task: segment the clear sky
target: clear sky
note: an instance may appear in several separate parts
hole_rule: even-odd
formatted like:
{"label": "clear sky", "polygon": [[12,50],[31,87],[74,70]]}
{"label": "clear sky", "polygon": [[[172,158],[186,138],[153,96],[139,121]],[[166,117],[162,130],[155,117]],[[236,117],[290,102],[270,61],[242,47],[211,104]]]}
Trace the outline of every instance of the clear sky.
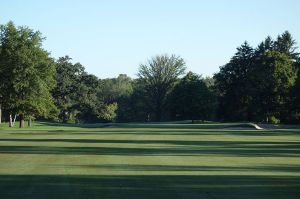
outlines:
{"label": "clear sky", "polygon": [[154,55],[165,53],[179,55],[185,59],[188,70],[207,76],[217,72],[220,66],[225,64],[235,52],[236,48],[246,40],[255,46],[267,36],[275,37],[286,30],[290,31],[296,40],[300,43],[300,0],[294,0],[168,0],[0,0],[0,23],[4,24],[11,20],[17,25],[26,25],[35,30],[41,31],[46,39],[43,47],[50,52],[52,56],[56,58],[66,55],[72,57],[74,62],[79,62],[83,64],[88,72],[96,75],[101,78],[114,77],[121,73],[125,73],[132,77],[136,75],[139,65]]}

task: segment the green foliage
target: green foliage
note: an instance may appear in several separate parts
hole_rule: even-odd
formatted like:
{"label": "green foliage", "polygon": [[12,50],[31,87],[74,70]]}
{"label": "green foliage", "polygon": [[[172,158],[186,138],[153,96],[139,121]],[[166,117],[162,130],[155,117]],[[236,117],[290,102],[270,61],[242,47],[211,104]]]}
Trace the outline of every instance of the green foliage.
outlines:
{"label": "green foliage", "polygon": [[296,79],[296,72],[293,63],[292,59],[287,55],[283,53],[276,51],[268,51],[262,56],[261,56],[254,69],[252,74],[253,87],[255,99],[253,102],[258,109],[253,109],[252,112],[259,116],[261,116],[260,120],[269,116],[270,115],[274,115],[279,118],[283,119],[286,117],[285,112],[291,102],[290,91],[293,87],[295,83]]}
{"label": "green foliage", "polygon": [[99,80],[96,76],[87,74],[83,66],[79,63],[71,64],[71,58],[67,56],[58,59],[57,64],[57,73],[56,77],[57,81],[57,85],[52,94],[55,99],[56,105],[58,108],[60,113],[59,116],[60,121],[65,122],[71,121],[82,122],[95,122],[99,120],[99,116],[101,111],[104,106],[104,102],[100,96],[100,91],[101,85]]}
{"label": "green foliage", "polygon": [[300,89],[300,58],[297,62],[296,66],[297,72],[297,79],[295,83],[295,85],[292,91],[292,92],[294,95],[294,104],[296,109],[300,112],[300,91],[299,93]]}
{"label": "green foliage", "polygon": [[67,56],[59,58],[56,64],[56,72],[57,70],[56,77],[57,84],[56,86],[52,93],[53,97],[54,97],[56,106],[59,110],[59,119],[64,122],[65,122],[71,119],[72,120],[76,120],[71,118],[74,114],[71,114],[75,112],[75,111],[73,107],[77,100],[78,88],[79,87],[78,82],[80,82],[80,78],[83,74],[84,72],[84,68],[80,63],[72,64],[71,62],[71,58]]}
{"label": "green foliage", "polygon": [[99,117],[103,118],[105,120],[110,122],[114,122],[116,118],[117,115],[116,112],[118,108],[118,104],[117,103],[114,103],[106,105],[102,108],[100,115],[101,114]]}
{"label": "green foliage", "polygon": [[98,121],[99,117],[98,116],[100,112],[104,105],[103,100],[99,97],[98,97],[100,89],[100,85],[97,76],[84,74],[80,77],[80,81],[78,83],[76,90],[74,94],[74,99],[73,104],[71,108],[73,112],[78,113],[74,115],[78,121],[89,122],[94,122]]}
{"label": "green foliage", "polygon": [[163,111],[165,108],[166,97],[171,91],[175,83],[180,75],[184,74],[185,70],[185,63],[183,59],[177,56],[173,55],[170,56],[166,55],[161,55],[152,58],[152,59],[147,61],[149,63],[140,65],[138,76],[143,83],[149,102],[155,121],[161,121],[163,113]]}
{"label": "green foliage", "polygon": [[129,96],[125,96],[119,99],[119,104],[117,120],[119,122],[143,122],[150,121],[151,117],[151,109],[145,88],[144,82],[139,79],[137,79],[132,82],[133,93]]}
{"label": "green foliage", "polygon": [[225,120],[238,121],[265,121],[268,117],[273,116],[285,122],[289,120],[291,113],[295,112],[296,106],[293,102],[296,98],[295,86],[297,77],[297,62],[299,54],[295,52],[295,42],[289,33],[285,32],[274,41],[269,36],[254,50],[246,43],[239,48],[238,51],[228,64],[220,68],[220,72],[215,75],[216,83],[216,87],[219,93],[219,117]]}
{"label": "green foliage", "polygon": [[185,61],[178,56],[161,55],[153,57],[145,64],[140,65],[137,79],[132,79],[125,74],[121,74],[116,78],[100,79],[93,75],[88,74],[80,63],[72,63],[71,58],[67,56],[59,58],[56,62],[51,58],[49,53],[42,48],[43,37],[40,32],[31,30],[27,27],[17,27],[10,22],[0,27],[0,106],[6,118],[11,114],[19,114],[21,118],[54,118],[62,122],[73,122],[86,123],[114,121],[123,122],[139,121],[186,120],[190,119],[209,120],[215,119],[216,113],[219,120],[238,121],[254,121],[267,122],[270,118],[276,122],[300,122],[300,60],[295,41],[289,32],[284,32],[274,40],[269,36],[255,48],[251,47],[247,42],[243,43],[228,63],[220,67],[220,71],[212,77],[203,78],[191,72],[182,78],[181,77],[185,72]]}
{"label": "green foliage", "polygon": [[170,95],[169,100],[169,106],[171,114],[171,118],[174,120],[197,120],[195,119],[202,120],[211,120],[213,116],[214,110],[214,98],[213,94],[209,89],[206,84],[203,78],[200,76],[191,72],[188,72],[185,77],[183,77],[175,87]]}
{"label": "green foliage", "polygon": [[290,58],[294,60],[298,59],[299,55],[299,53],[295,52],[297,48],[296,45],[296,41],[293,39],[291,34],[287,31],[286,30],[283,34],[278,36],[276,41],[274,43],[273,50],[284,54],[288,56]]}
{"label": "green foliage", "polygon": [[251,87],[249,82],[249,78],[253,63],[254,50],[246,41],[241,47],[237,48],[237,52],[232,58],[229,63],[221,67],[219,73],[215,74],[214,78],[217,90],[218,90],[220,103],[219,109],[218,111],[221,119],[232,121],[237,120],[249,120],[249,101],[251,100],[250,91]]}
{"label": "green foliage", "polygon": [[126,75],[125,74],[121,74],[116,78],[106,79],[100,80],[101,82],[101,89],[99,95],[104,99],[102,100],[106,103],[110,103],[117,102],[119,98],[124,97],[130,96],[132,94],[133,90],[132,83],[132,79]]}
{"label": "green foliage", "polygon": [[3,100],[4,108],[5,109],[10,112],[16,112],[21,115],[40,116],[48,117],[55,108],[50,92],[54,87],[56,83],[54,76],[55,76],[55,67],[53,59],[48,55],[50,54],[41,48],[43,39],[40,32],[36,32],[26,27],[16,27],[11,21],[7,24],[1,26],[0,41],[1,45],[0,56],[0,69],[1,83],[0,82],[3,92],[0,96],[5,96],[6,100]]}
{"label": "green foliage", "polygon": [[280,122],[281,121],[274,116],[271,116],[270,119],[270,123],[273,124],[279,124]]}

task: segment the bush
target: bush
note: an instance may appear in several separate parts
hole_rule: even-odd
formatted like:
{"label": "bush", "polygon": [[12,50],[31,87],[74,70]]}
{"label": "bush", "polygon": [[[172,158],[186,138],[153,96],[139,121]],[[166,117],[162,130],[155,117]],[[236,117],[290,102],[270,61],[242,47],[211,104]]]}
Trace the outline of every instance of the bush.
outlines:
{"label": "bush", "polygon": [[271,116],[270,119],[271,124],[279,124],[280,122],[281,121],[274,116]]}

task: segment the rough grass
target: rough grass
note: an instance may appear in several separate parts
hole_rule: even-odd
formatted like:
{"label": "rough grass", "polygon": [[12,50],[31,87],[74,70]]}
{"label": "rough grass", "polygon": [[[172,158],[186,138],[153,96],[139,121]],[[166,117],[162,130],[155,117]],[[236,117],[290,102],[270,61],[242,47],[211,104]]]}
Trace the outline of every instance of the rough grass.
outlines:
{"label": "rough grass", "polygon": [[276,130],[235,129],[230,127],[241,124],[163,124],[73,125],[62,126],[57,124],[41,123],[31,129],[27,128],[21,130],[17,128],[10,129],[2,125],[0,129],[0,198],[73,198],[103,198],[107,199],[124,198],[221,198],[231,198],[299,199],[300,193],[300,129]]}

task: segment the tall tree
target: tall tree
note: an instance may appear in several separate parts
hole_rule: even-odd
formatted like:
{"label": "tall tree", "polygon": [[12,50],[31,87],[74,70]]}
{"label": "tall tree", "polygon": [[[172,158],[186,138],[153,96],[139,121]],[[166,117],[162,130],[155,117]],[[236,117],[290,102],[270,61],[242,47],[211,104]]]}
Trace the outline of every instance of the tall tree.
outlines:
{"label": "tall tree", "polygon": [[[120,95],[121,91],[117,89],[123,86],[121,82],[117,81],[118,86],[108,81],[99,80],[96,76],[92,75],[86,73],[84,67],[79,63],[71,64],[71,58],[67,56],[58,59],[57,64],[57,85],[52,93],[59,111],[59,119],[63,122],[80,122],[91,123],[103,121],[111,121],[115,119],[117,106],[114,101],[105,103],[106,99],[115,101],[114,96]],[[122,74],[118,80],[123,78]]]}
{"label": "tall tree", "polygon": [[64,56],[66,57],[61,57],[57,60],[56,67],[57,72],[56,77],[57,84],[55,88],[52,93],[55,100],[55,103],[59,111],[59,119],[64,122],[74,118],[73,116],[75,109],[73,108],[78,100],[77,95],[82,76],[85,74],[84,67],[79,63],[74,63],[76,64],[70,63],[72,59],[68,56]]}
{"label": "tall tree", "polygon": [[300,123],[300,88],[300,60],[299,57],[296,64],[297,74],[297,78],[295,84],[291,90],[291,99],[292,97],[291,109],[287,111],[289,111],[291,115],[290,116],[290,121],[294,123]]}
{"label": "tall tree", "polygon": [[85,74],[83,75],[82,75],[79,82],[78,83],[78,89],[77,87],[75,94],[74,92],[74,97],[76,97],[76,100],[74,99],[72,107],[71,107],[76,113],[74,116],[77,121],[80,122],[86,122],[91,123],[96,122],[99,120],[99,116],[102,109],[104,109],[104,104],[101,98],[97,97],[100,89],[100,84],[99,80],[96,76],[92,75]]}
{"label": "tall tree", "polygon": [[258,47],[255,51],[255,57],[253,70],[250,76],[253,100],[251,104],[252,108],[252,114],[255,115],[256,120],[263,121],[269,121],[269,118],[276,118],[286,122],[289,120],[290,116],[289,116],[293,109],[292,104],[293,93],[291,93],[296,77],[296,60],[299,54],[295,52],[296,48],[296,43],[289,32],[286,31],[274,41],[269,37],[261,44]]}
{"label": "tall tree", "polygon": [[154,119],[156,121],[161,121],[163,112],[165,108],[165,104],[166,98],[172,89],[177,79],[180,75],[184,74],[185,70],[185,63],[183,59],[178,56],[172,55],[171,56],[167,55],[160,55],[154,57],[148,61],[148,63],[140,65],[138,76],[143,82],[146,91],[149,98],[149,101],[151,105],[151,108],[155,116]]}
{"label": "tall tree", "polygon": [[296,79],[296,73],[293,64],[292,60],[286,54],[275,51],[268,51],[261,59],[261,64],[257,65],[256,66],[252,74],[253,74],[252,78],[254,78],[253,87],[256,88],[256,96],[258,100],[252,102],[260,109],[259,115],[266,119],[265,121],[269,121],[269,118],[274,117],[284,119],[283,116],[287,104],[290,102],[289,97],[289,93],[290,89],[294,86]]}
{"label": "tall tree", "polygon": [[[17,46],[18,31],[13,22],[10,22],[5,25],[1,25],[0,28],[0,77],[1,75],[0,84],[0,94],[1,114],[3,109],[4,110],[10,113],[14,112],[13,108],[12,97],[11,92],[13,91],[11,87],[12,87],[10,80],[11,65],[12,64],[8,63],[13,61],[6,58],[12,53],[9,52],[14,50],[15,46]],[[11,127],[11,120],[9,124]],[[12,116],[9,117],[12,118]]]}
{"label": "tall tree", "polygon": [[217,89],[220,94],[220,99],[219,114],[222,119],[227,120],[250,120],[250,112],[248,108],[249,102],[251,99],[249,92],[250,86],[248,81],[250,72],[253,66],[253,62],[254,50],[246,41],[241,47],[237,48],[237,51],[228,64],[220,68],[220,72],[214,75],[214,77]]}
{"label": "tall tree", "polygon": [[296,46],[296,42],[293,38],[291,34],[287,31],[284,32],[284,33],[278,36],[276,41],[274,42],[274,46],[273,50],[282,53],[286,54],[289,57],[294,61],[296,61],[299,55],[300,54],[296,52],[297,47]]}
{"label": "tall tree", "polygon": [[229,63],[222,67],[219,73],[215,75],[216,85],[220,94],[220,102],[219,110],[224,119],[236,120],[242,120],[269,121],[270,118],[276,118],[273,120],[277,120],[287,121],[291,110],[292,98],[291,90],[296,80],[296,69],[295,65],[299,54],[295,52],[295,42],[289,33],[285,32],[274,41],[269,36],[254,50],[245,44],[241,47]]}
{"label": "tall tree", "polygon": [[49,53],[42,48],[42,43],[43,39],[40,32],[36,32],[26,27],[16,27],[11,21],[7,24],[1,26],[0,41],[1,39],[0,74],[3,79],[2,87],[5,92],[5,107],[10,111],[14,111],[19,114],[20,122],[20,127],[24,127],[24,119],[25,115],[31,117],[35,115],[41,115],[46,117],[54,107],[53,101],[50,92],[55,85],[55,81],[54,77],[55,73],[55,66],[53,60],[50,58]]}

